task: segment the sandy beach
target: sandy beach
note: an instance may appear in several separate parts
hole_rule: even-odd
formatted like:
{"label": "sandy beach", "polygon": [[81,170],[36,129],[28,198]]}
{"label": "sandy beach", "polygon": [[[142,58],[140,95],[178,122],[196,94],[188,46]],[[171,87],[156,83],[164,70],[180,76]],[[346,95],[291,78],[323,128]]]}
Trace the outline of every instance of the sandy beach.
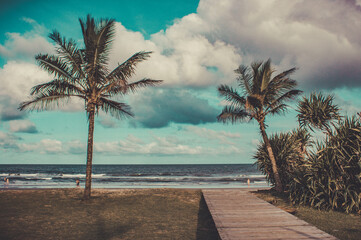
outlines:
{"label": "sandy beach", "polygon": [[10,189],[0,191],[0,239],[218,239],[218,234],[207,207],[202,198],[200,190],[184,189],[92,189],[92,200],[85,202],[81,200],[83,189],[30,189],[24,190],[18,189],[14,190]]}

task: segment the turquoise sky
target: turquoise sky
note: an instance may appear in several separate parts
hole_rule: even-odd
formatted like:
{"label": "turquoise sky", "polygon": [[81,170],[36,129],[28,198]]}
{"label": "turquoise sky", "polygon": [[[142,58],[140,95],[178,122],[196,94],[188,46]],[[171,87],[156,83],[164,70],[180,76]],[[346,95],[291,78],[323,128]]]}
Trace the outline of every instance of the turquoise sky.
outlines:
{"label": "turquoise sky", "polygon": [[[220,84],[235,85],[236,74],[232,71],[241,64],[249,65],[252,61],[271,58],[275,69],[281,71],[296,66],[300,68],[294,76],[305,95],[317,90],[333,94],[344,114],[352,115],[361,110],[361,34],[353,29],[361,28],[361,9],[359,1],[328,1],[322,0],[315,4],[310,0],[301,2],[278,0],[266,3],[261,0],[229,0],[225,1],[209,0],[195,1],[191,0],[173,1],[168,0],[96,1],[66,1],[24,0],[0,1],[0,138],[0,164],[22,163],[31,164],[47,163],[54,164],[86,164],[87,120],[82,103],[71,102],[55,111],[23,113],[16,110],[19,103],[27,99],[31,87],[52,78],[38,68],[33,57],[39,53],[54,53],[54,47],[47,36],[54,28],[64,36],[74,39],[81,44],[81,33],[78,19],[90,14],[96,18],[113,18],[117,21],[116,36],[110,61],[112,68],[139,50],[153,51],[151,59],[139,65],[135,80],[146,77],[165,80],[161,87],[144,90],[120,100],[130,104],[136,116],[132,119],[119,121],[101,113],[96,119],[94,164],[155,164],[254,163],[252,158],[260,139],[258,124],[254,122],[234,125],[217,123],[216,118],[224,104],[217,94],[216,88]],[[296,111],[296,102],[290,104],[289,112],[284,116],[267,118],[268,133],[291,130],[297,126]]]}

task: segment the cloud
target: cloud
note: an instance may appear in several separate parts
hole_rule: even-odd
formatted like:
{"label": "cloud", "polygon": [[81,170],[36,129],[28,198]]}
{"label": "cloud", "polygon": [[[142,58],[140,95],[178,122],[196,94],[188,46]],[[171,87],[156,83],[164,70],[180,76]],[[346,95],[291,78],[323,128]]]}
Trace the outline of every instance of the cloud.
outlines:
{"label": "cloud", "polygon": [[[17,109],[17,108],[19,105],[19,101],[18,101],[14,99],[10,97],[12,96],[8,96],[2,95],[4,96],[0,96],[0,120],[7,121],[13,120],[22,119],[26,116],[26,112],[22,112]],[[0,81],[1,83],[1,78]]]}
{"label": "cloud", "polygon": [[24,118],[25,112],[20,112],[17,108],[21,102],[27,100],[31,87],[42,82],[50,80],[48,74],[40,70],[36,65],[29,63],[13,61],[8,61],[2,68],[0,67],[0,114],[2,120],[9,120],[20,119]]}
{"label": "cloud", "polygon": [[[361,28],[361,13],[359,1],[345,0],[332,1],[322,0],[315,2],[310,0],[300,1],[277,0],[265,2],[261,0],[248,1],[244,0],[201,0],[196,13],[190,14],[174,21],[171,25],[146,39],[141,33],[128,30],[120,23],[116,22],[116,35],[110,57],[110,67],[113,68],[136,52],[141,51],[153,51],[151,58],[137,66],[137,73],[132,80],[136,80],[146,77],[165,80],[162,87],[169,89],[150,91],[136,99],[131,96],[131,103],[137,116],[133,124],[151,128],[164,127],[172,122],[196,124],[214,122],[217,111],[209,105],[207,101],[180,88],[197,89],[216,86],[222,83],[233,83],[235,79],[234,69],[240,64],[248,64],[255,60],[264,60],[271,57],[276,68],[280,71],[296,66],[300,68],[293,77],[300,83],[302,89],[353,87],[361,87],[361,39],[359,31],[354,31]],[[47,30],[41,25],[31,19],[23,18],[33,29],[25,33],[7,33],[7,39],[0,47],[0,54],[8,59],[7,63],[0,69],[0,95],[0,119],[5,120],[23,119],[25,115],[16,110],[19,103],[25,100],[31,86],[51,80],[50,76],[31,63],[25,63],[18,59],[33,58],[34,53],[54,51],[54,47],[43,36]],[[75,101],[60,108],[65,111],[80,111],[84,109],[82,101]],[[117,127],[112,121],[103,119],[99,122],[105,127]],[[169,90],[172,86],[178,90]]]}
{"label": "cloud", "polygon": [[[52,80],[51,76],[34,64],[25,62],[13,61],[8,61],[2,68],[0,67],[0,119],[5,121],[19,119],[23,119],[27,112],[20,112],[18,109],[20,103],[29,99],[30,90],[33,86]],[[61,102],[59,106],[60,109],[71,112],[84,110],[84,103],[77,99],[72,99],[72,100]]]}
{"label": "cloud", "polygon": [[33,59],[36,54],[43,53],[54,53],[54,46],[43,36],[48,34],[47,29],[43,26],[39,24],[34,20],[29,18],[24,17],[22,20],[28,23],[32,26],[32,29],[22,34],[15,32],[9,32],[5,33],[6,37],[5,43],[0,45],[0,56],[9,59],[23,59],[21,60]]}
{"label": "cloud", "polygon": [[14,120],[9,122],[10,130],[11,132],[15,132],[32,133],[38,133],[38,131],[35,125],[35,124],[28,120]]}
{"label": "cloud", "polygon": [[301,1],[278,0],[265,2],[261,0],[251,1],[230,0],[226,1],[208,0],[201,0],[197,11],[199,16],[213,27],[212,36],[234,46],[239,49],[245,64],[254,60],[265,59],[271,56],[279,71],[295,66],[300,68],[295,77],[303,87],[309,88],[313,87],[332,88],[343,86],[360,86],[361,61],[360,34],[355,29],[361,28],[360,7],[356,6],[354,1],[348,1],[338,0],[330,2],[325,0],[317,1],[317,5],[311,0]]}
{"label": "cloud", "polygon": [[118,123],[112,118],[109,116],[103,115],[102,113],[102,115],[99,119],[98,121],[100,125],[101,124],[104,128],[116,128],[118,127]]}
{"label": "cloud", "polygon": [[7,133],[0,131],[0,149],[15,149],[15,150],[19,149],[17,142],[20,140],[21,140],[21,138],[9,133]]}
{"label": "cloud", "polygon": [[86,144],[78,140],[75,140],[68,142],[65,144],[67,149],[67,152],[71,154],[85,154],[87,149]]}
{"label": "cloud", "polygon": [[137,70],[137,74],[134,80],[146,77],[156,79],[160,79],[165,80],[163,86],[184,86],[201,87],[213,85],[221,81],[229,82],[233,77],[233,71],[238,65],[241,59],[233,46],[220,40],[214,41],[209,40],[204,34],[211,30],[205,21],[195,14],[191,14],[176,22],[165,31],[161,31],[152,35],[150,40],[145,40],[143,36],[140,32],[133,32],[127,29],[119,23],[116,24],[116,38],[113,43],[110,59],[111,67],[114,68],[119,62],[124,60],[139,51],[154,51],[150,59],[140,64]]}
{"label": "cloud", "polygon": [[277,70],[282,71],[295,66],[299,68],[294,77],[300,84],[301,88],[310,89],[315,87],[332,89],[344,86],[348,87],[361,86],[361,39],[359,31],[354,31],[361,28],[361,9],[358,1],[337,0],[330,2],[326,0],[320,0],[315,4],[312,0],[300,1],[276,0],[265,3],[261,0],[250,1],[244,0],[201,0],[196,13],[192,13],[176,21],[166,29],[152,35],[149,40],[145,40],[141,33],[127,30],[121,24],[117,23],[117,37],[114,42],[114,49],[111,61],[114,67],[119,60],[119,56],[125,58],[138,51],[145,50],[155,51],[150,59],[139,65],[137,78],[146,77],[165,80],[164,86],[182,86],[201,87],[234,82],[235,76],[233,70],[240,64],[249,64],[253,61],[271,58]]}
{"label": "cloud", "polygon": [[[207,155],[231,155],[243,153],[243,151],[241,147],[221,141],[215,146],[211,146],[203,141],[199,141],[188,131],[183,131],[181,137],[174,135],[169,135],[162,137],[156,136],[151,131],[146,139],[142,139],[130,134],[124,140],[103,142],[94,142],[94,154],[118,156],[121,155],[160,156],[193,155],[193,156],[200,155],[202,156]],[[56,139],[43,139],[37,142],[29,142],[23,143],[21,138],[9,133],[0,132],[0,150],[5,150],[17,152],[34,152],[42,154],[62,154],[71,155],[86,154],[86,143],[78,140],[64,141]],[[225,133],[224,136],[236,137],[236,135]]]}
{"label": "cloud", "polygon": [[151,139],[147,142],[144,141],[132,135],[128,135],[128,136],[125,140],[110,142],[104,142],[96,143],[94,148],[95,152],[100,153],[114,155],[120,154],[149,155],[157,155],[161,156],[176,155],[205,155],[212,154],[210,155],[221,154],[235,154],[243,152],[241,149],[233,146],[219,146],[215,148],[212,148],[204,146],[196,145],[191,141],[184,141],[175,136],[158,137],[153,135]]}
{"label": "cloud", "polygon": [[234,142],[230,140],[240,139],[241,135],[237,133],[231,133],[224,131],[217,131],[205,128],[202,128],[194,126],[188,126],[186,127],[185,127],[187,132],[195,134],[199,136],[208,140],[215,140],[219,142],[221,144],[228,144],[235,145],[235,142]]}
{"label": "cloud", "polygon": [[132,123],[136,125],[139,125],[150,128],[159,128],[168,126],[171,122],[176,123],[188,123],[197,125],[203,123],[215,122],[218,110],[208,104],[208,100],[199,98],[190,93],[190,91],[183,89],[149,89],[139,93],[135,96],[132,96],[130,102],[135,114],[135,117]]}
{"label": "cloud", "polygon": [[200,146],[191,146],[182,144],[174,137],[159,137],[153,136],[153,138],[150,142],[146,143],[139,139],[131,135],[129,135],[125,140],[110,142],[96,143],[94,148],[95,152],[101,153],[112,154],[116,154],[121,153],[125,154],[156,155],[194,155],[203,153],[203,148]]}
{"label": "cloud", "polygon": [[58,140],[52,139],[43,139],[39,142],[33,143],[19,143],[18,146],[19,151],[24,152],[38,152],[41,154],[53,154],[64,153],[64,147],[62,142]]}

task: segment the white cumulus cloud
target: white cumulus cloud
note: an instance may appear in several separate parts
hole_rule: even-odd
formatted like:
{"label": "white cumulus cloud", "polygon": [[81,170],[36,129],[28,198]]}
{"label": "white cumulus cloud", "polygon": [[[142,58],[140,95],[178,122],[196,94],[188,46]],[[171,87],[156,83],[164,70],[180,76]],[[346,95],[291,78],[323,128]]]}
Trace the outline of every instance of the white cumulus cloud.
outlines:
{"label": "white cumulus cloud", "polygon": [[37,133],[38,131],[35,124],[29,120],[14,120],[9,122],[10,131],[12,132],[16,132],[33,133]]}

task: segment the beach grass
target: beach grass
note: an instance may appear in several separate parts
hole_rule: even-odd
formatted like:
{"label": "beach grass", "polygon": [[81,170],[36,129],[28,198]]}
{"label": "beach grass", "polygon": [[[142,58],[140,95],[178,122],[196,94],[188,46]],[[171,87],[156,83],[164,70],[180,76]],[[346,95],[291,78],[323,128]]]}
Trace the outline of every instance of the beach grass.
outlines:
{"label": "beach grass", "polygon": [[8,190],[0,191],[0,239],[114,239],[220,239],[211,216],[205,203],[200,190],[166,189],[146,189],[128,190],[124,189],[112,190],[94,189],[92,193],[92,199],[88,201],[82,201],[82,189],[41,189],[37,190]]}
{"label": "beach grass", "polygon": [[291,204],[288,200],[286,195],[278,193],[273,190],[260,190],[255,192],[254,192],[258,197],[280,208],[293,214],[299,218],[334,236],[335,236],[341,240],[359,240],[361,235],[361,215],[353,214],[348,214],[340,212],[334,211],[324,211],[315,209],[305,206],[295,206]]}

